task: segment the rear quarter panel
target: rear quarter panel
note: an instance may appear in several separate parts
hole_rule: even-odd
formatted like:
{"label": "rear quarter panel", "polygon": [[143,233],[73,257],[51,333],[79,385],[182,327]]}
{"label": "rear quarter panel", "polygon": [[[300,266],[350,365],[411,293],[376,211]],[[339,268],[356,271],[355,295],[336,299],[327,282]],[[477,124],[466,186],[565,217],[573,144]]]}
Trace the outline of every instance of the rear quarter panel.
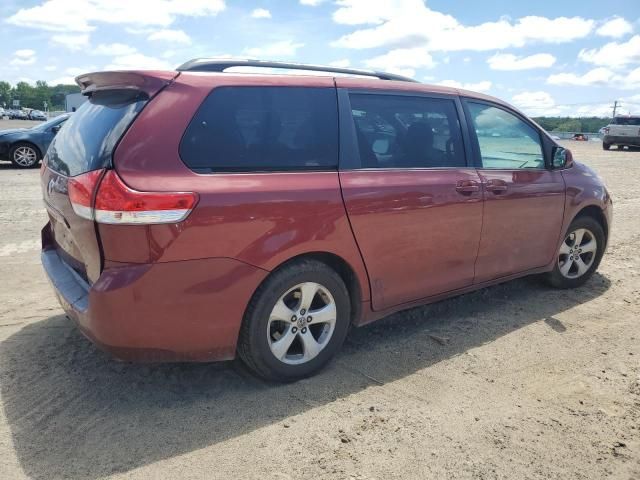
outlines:
{"label": "rear quarter panel", "polygon": [[[114,165],[123,180],[132,188],[142,191],[189,191],[199,193],[199,202],[186,221],[176,225],[155,225],[147,227],[99,226],[106,259],[116,261],[140,261],[165,262],[207,258],[233,258],[269,271],[291,258],[308,252],[327,252],[339,256],[349,264],[359,280],[363,301],[370,299],[368,279],[348,221],[342,199],[338,171],[281,173],[240,173],[198,174],[189,169],[181,160],[178,152],[180,140],[194,113],[214,87],[226,85],[244,85],[301,86],[334,88],[333,78],[311,77],[248,76],[225,74],[183,74],[149,103],[122,139],[114,155]],[[148,244],[148,255],[131,248],[131,254],[118,243],[119,229],[128,229],[127,235],[139,242],[145,237]]]}

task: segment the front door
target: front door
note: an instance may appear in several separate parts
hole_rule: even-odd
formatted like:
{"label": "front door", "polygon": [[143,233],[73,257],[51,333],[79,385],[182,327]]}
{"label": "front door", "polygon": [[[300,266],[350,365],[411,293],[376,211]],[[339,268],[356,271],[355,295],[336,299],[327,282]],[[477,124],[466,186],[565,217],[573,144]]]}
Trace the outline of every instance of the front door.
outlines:
{"label": "front door", "polygon": [[484,195],[484,210],[482,234],[476,268],[475,282],[479,283],[547,265],[555,254],[564,214],[565,186],[561,173],[546,167],[540,133],[537,129],[523,118],[498,106],[488,103],[467,101],[466,106],[477,141],[478,159],[478,172],[481,177]]}
{"label": "front door", "polygon": [[359,159],[355,168],[341,170],[340,179],[347,212],[371,281],[373,309],[379,310],[471,285],[474,278],[474,265],[478,250],[482,221],[482,196],[478,172],[466,162],[464,144],[455,99],[451,97],[430,97],[350,92],[348,102],[350,106],[349,125],[357,146],[354,150]]}

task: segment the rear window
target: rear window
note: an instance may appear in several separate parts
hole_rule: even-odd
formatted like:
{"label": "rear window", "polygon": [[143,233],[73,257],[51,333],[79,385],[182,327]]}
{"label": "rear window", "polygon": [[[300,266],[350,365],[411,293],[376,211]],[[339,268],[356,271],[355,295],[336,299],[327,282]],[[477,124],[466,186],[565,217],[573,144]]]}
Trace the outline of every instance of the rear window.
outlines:
{"label": "rear window", "polygon": [[618,125],[637,126],[640,126],[640,117],[617,117],[613,119],[613,124]]}
{"label": "rear window", "polygon": [[107,167],[111,164],[111,157],[114,149],[119,139],[147,101],[146,95],[132,90],[96,92],[73,114],[60,130],[48,150],[48,167],[66,176],[75,176],[90,171]]}
{"label": "rear window", "polygon": [[256,171],[319,170],[336,168],[338,161],[338,136],[337,103],[335,88],[284,87],[220,87],[213,90],[203,103],[188,126],[180,145],[180,156],[187,166],[199,173],[210,173],[224,171]]}

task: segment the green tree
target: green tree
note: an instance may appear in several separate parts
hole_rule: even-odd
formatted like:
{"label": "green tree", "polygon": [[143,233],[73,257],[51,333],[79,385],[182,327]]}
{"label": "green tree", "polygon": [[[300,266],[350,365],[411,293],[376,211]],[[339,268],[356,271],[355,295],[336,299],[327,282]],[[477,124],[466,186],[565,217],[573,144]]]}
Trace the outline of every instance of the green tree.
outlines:
{"label": "green tree", "polygon": [[572,119],[567,119],[558,124],[554,129],[554,131],[571,132],[582,132],[582,126],[579,119],[571,118]]}
{"label": "green tree", "polygon": [[13,87],[6,81],[0,81],[0,107],[3,103],[8,107],[12,107],[12,99],[19,99],[22,108],[44,109],[44,102],[46,102],[49,110],[60,110],[64,108],[66,94],[75,93],[81,91],[77,85],[62,85],[50,86],[44,81],[38,80],[34,86],[24,82],[20,82]]}
{"label": "green tree", "polygon": [[8,107],[11,105],[11,86],[8,82],[4,81],[0,81],[0,106],[4,105]]}

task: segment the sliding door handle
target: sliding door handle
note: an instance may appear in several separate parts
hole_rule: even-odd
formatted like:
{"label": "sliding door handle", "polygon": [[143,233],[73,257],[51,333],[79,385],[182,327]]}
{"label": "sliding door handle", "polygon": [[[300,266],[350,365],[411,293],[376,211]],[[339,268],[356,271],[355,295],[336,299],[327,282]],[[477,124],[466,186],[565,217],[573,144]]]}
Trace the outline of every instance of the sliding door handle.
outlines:
{"label": "sliding door handle", "polygon": [[493,179],[488,181],[485,186],[486,190],[491,192],[495,194],[501,194],[507,191],[508,187],[506,182],[502,180]]}
{"label": "sliding door handle", "polygon": [[480,186],[477,181],[469,180],[464,180],[458,182],[456,186],[456,191],[463,195],[470,195],[476,192],[480,192]]}

